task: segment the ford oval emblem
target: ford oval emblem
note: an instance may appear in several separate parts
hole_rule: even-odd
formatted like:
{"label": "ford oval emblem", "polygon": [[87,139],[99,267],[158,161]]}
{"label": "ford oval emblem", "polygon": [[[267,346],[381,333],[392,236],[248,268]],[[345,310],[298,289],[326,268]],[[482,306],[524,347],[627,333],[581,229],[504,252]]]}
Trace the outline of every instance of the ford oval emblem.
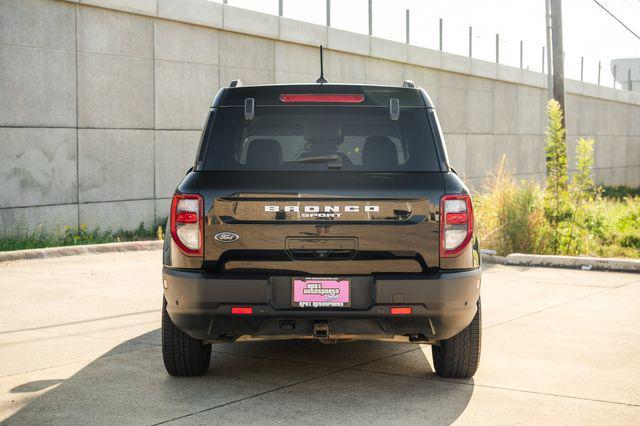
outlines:
{"label": "ford oval emblem", "polygon": [[239,235],[233,232],[220,232],[214,235],[215,240],[224,243],[229,243],[237,241],[239,239]]}

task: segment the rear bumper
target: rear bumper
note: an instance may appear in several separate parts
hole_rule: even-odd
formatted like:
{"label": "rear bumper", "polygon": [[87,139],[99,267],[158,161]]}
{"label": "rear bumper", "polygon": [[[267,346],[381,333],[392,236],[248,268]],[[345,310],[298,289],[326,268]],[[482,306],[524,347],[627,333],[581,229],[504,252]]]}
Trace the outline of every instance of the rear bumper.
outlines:
{"label": "rear bumper", "polygon": [[[427,341],[446,339],[462,331],[474,317],[480,292],[481,270],[439,273],[435,275],[389,276],[352,276],[352,307],[336,309],[300,309],[291,307],[291,277],[244,277],[224,276],[197,271],[181,271],[163,268],[164,292],[170,317],[177,326],[192,337],[205,340],[233,340],[242,336],[277,338],[301,338],[314,336],[314,324],[328,323],[331,338],[392,338],[396,336],[410,336],[414,339]],[[252,306],[253,315],[231,315],[231,306]],[[390,313],[391,306],[413,307],[410,315],[395,316]]]}

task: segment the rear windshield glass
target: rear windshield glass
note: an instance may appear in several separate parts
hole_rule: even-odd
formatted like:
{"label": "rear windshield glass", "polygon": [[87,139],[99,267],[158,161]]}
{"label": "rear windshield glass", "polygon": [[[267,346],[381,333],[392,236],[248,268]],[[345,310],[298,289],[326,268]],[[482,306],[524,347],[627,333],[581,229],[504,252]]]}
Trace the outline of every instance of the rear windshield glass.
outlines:
{"label": "rear windshield glass", "polygon": [[243,108],[219,108],[215,115],[215,121],[208,135],[207,151],[204,164],[204,170],[273,170],[277,171],[296,170],[327,171],[439,171],[439,164],[425,109],[402,109],[398,120],[391,120],[388,108],[342,106],[324,107],[296,106],[257,107],[253,120],[245,120]]}

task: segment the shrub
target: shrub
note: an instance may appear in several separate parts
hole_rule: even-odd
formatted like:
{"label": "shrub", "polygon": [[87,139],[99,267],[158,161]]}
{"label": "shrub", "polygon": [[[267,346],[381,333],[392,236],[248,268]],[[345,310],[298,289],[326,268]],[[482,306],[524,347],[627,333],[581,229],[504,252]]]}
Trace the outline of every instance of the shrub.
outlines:
{"label": "shrub", "polygon": [[550,243],[554,252],[562,252],[567,244],[566,233],[564,222],[572,216],[572,210],[570,204],[568,188],[567,161],[565,130],[562,123],[563,119],[563,112],[560,105],[555,99],[551,99],[547,105],[548,126],[545,153],[546,151],[547,174],[545,193],[545,215],[553,230]]}
{"label": "shrub", "polygon": [[542,188],[534,183],[524,181],[519,184],[503,171],[504,155],[495,176],[493,185],[484,192],[476,196],[474,201],[477,224],[482,246],[494,249],[501,255],[517,252],[528,253],[539,253],[546,252],[547,242],[546,238],[549,232],[549,225],[545,218]]}
{"label": "shrub", "polygon": [[577,141],[576,156],[576,171],[573,175],[569,189],[569,200],[571,211],[568,217],[570,221],[569,225],[559,226],[562,228],[569,228],[566,233],[560,232],[560,243],[558,252],[561,254],[578,254],[584,251],[583,245],[589,244],[589,233],[584,232],[585,228],[575,225],[578,223],[588,223],[595,224],[600,222],[589,216],[588,212],[585,208],[585,203],[591,202],[597,197],[598,193],[593,180],[592,169],[594,163],[593,152],[594,139],[587,139],[581,138]]}
{"label": "shrub", "polygon": [[576,153],[576,172],[572,175],[571,192],[573,200],[581,203],[592,199],[596,194],[596,190],[592,174],[592,170],[594,162],[593,154],[595,141],[591,139],[580,138],[577,142]]}

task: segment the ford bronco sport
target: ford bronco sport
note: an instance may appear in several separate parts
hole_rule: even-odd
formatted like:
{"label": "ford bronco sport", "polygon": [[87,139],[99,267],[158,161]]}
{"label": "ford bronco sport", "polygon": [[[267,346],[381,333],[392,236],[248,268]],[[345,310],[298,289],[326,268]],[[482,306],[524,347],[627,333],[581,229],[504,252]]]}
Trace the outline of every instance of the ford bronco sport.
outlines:
{"label": "ford bronco sport", "polygon": [[469,192],[449,163],[445,143],[432,102],[426,92],[407,80],[401,87],[366,85],[318,84],[245,86],[236,81],[216,94],[205,125],[194,166],[179,185],[173,197],[163,253],[163,287],[162,344],[164,364],[170,375],[189,376],[204,374],[209,368],[212,343],[255,338],[311,338],[327,343],[348,339],[381,339],[431,344],[435,371],[445,377],[472,377],[478,366],[481,345],[480,260]]}

